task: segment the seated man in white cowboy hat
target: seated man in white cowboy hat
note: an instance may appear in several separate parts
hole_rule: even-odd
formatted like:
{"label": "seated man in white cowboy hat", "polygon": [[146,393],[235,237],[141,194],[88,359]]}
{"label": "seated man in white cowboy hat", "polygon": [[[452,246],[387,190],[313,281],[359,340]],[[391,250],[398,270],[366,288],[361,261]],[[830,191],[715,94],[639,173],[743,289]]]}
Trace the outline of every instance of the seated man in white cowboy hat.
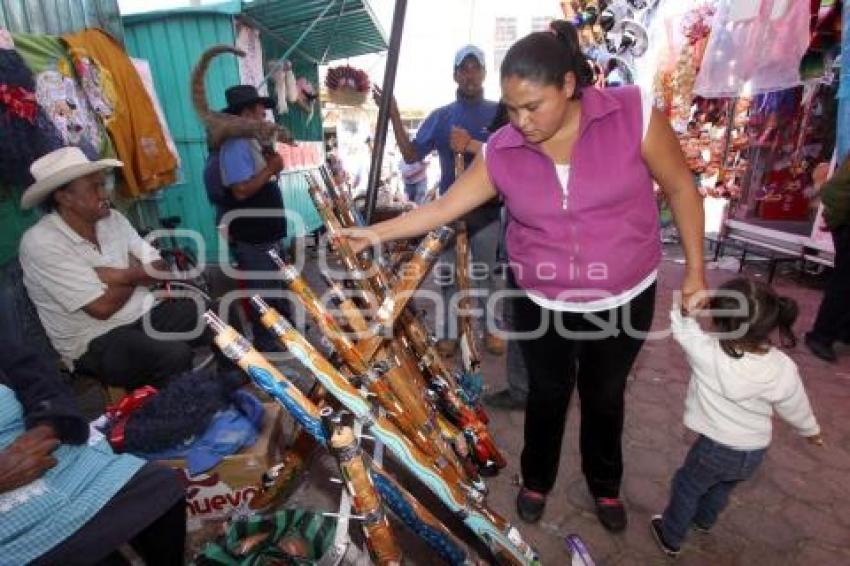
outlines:
{"label": "seated man in white cowboy hat", "polygon": [[50,340],[68,367],[93,376],[107,384],[131,389],[143,385],[161,385],[166,378],[190,369],[193,353],[187,342],[167,339],[162,333],[203,332],[196,305],[190,300],[168,299],[158,303],[148,287],[154,280],[150,274],[165,269],[157,251],[141,238],[124,216],[110,207],[106,186],[106,171],[123,164],[110,158],[91,162],[78,147],[64,147],[35,160],[30,169],[35,183],[25,190],[20,207],[27,209],[40,205],[46,214],[24,234],[20,246],[20,258],[27,290]]}

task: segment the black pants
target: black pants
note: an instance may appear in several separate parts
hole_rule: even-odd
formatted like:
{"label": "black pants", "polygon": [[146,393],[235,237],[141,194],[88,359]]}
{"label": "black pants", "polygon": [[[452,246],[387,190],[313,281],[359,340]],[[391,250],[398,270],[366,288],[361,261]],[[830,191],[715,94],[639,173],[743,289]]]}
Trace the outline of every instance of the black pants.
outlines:
{"label": "black pants", "polygon": [[[75,363],[76,369],[80,372],[94,377],[107,384],[132,389],[145,385],[162,386],[169,378],[191,369],[193,354],[191,345],[211,344],[210,332],[206,328],[200,337],[190,342],[175,340],[166,340],[148,335],[144,329],[143,320],[139,319],[135,323],[116,328],[90,342],[87,350]],[[199,318],[197,304],[189,299],[166,299],[149,312],[152,327],[159,332],[189,332],[204,324]]]}
{"label": "black pants", "polygon": [[96,564],[100,566],[108,566],[128,563],[116,550],[122,545],[128,542],[148,565],[177,566],[184,564],[184,554],[186,534],[186,506],[184,490],[177,474],[174,470],[154,464],[147,464],[132,477],[101,510],[76,532],[35,561],[36,565],[81,565]]}
{"label": "black pants", "polygon": [[[649,330],[653,317],[656,286],[652,286],[623,307],[590,315],[544,310],[526,297],[515,302],[515,324],[518,331],[531,332],[547,324],[546,332],[538,338],[519,340],[529,375],[529,384],[521,465],[524,487],[543,493],[549,492],[556,481],[568,406],[573,389],[577,386],[581,405],[580,446],[583,473],[593,497],[618,497],[623,468],[621,441],[624,417],[624,396],[626,379],[643,343],[643,337],[631,336],[624,328],[644,332]],[[599,323],[593,322],[594,318],[603,321],[606,336],[585,336],[565,335],[564,329],[572,333],[602,333]]]}
{"label": "black pants", "polygon": [[[294,311],[286,297],[288,293],[279,276],[279,268],[268,254],[268,250],[273,249],[278,252],[282,258],[286,259],[288,254],[280,241],[275,241],[264,243],[250,243],[233,241],[233,251],[240,270],[247,271],[254,271],[266,275],[261,279],[245,280],[246,290],[263,298],[268,304],[293,323],[292,318]],[[262,324],[256,312],[252,307],[249,314],[251,321],[254,338],[254,345],[260,352],[276,352],[280,350],[276,336]]]}
{"label": "black pants", "polygon": [[835,250],[834,267],[830,280],[826,286],[821,304],[811,333],[814,338],[825,344],[832,345],[837,339],[847,340],[850,336],[850,225],[845,225],[832,232]]}

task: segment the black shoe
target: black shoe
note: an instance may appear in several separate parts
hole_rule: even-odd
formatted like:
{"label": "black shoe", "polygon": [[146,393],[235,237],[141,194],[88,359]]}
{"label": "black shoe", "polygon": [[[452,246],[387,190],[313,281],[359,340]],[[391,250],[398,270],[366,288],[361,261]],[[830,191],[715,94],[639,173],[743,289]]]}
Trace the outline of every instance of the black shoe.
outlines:
{"label": "black shoe", "polygon": [[699,533],[703,534],[707,534],[710,533],[710,527],[707,527],[700,524],[696,522],[692,522],[691,524],[691,528]]}
{"label": "black shoe", "polygon": [[524,410],[526,405],[525,400],[516,398],[507,388],[491,394],[489,394],[484,396],[484,403],[488,406],[496,409],[507,410]]}
{"label": "black shoe", "polygon": [[519,491],[516,502],[516,506],[518,514],[522,520],[528,523],[535,523],[539,521],[543,513],[545,507],[546,497],[544,494],[523,488]]}
{"label": "black shoe", "polygon": [[836,362],[837,358],[833,348],[831,344],[827,344],[813,337],[811,333],[806,333],[804,340],[807,347],[813,355],[823,360],[831,363]]}
{"label": "black shoe", "polygon": [[621,499],[617,498],[612,498],[600,497],[595,499],[596,512],[599,521],[609,532],[621,532],[626,528],[627,522],[627,517],[625,509]]}
{"label": "black shoe", "polygon": [[676,558],[681,550],[670,545],[664,539],[662,531],[662,515],[654,515],[651,520],[650,528],[654,538],[660,549],[669,557]]}

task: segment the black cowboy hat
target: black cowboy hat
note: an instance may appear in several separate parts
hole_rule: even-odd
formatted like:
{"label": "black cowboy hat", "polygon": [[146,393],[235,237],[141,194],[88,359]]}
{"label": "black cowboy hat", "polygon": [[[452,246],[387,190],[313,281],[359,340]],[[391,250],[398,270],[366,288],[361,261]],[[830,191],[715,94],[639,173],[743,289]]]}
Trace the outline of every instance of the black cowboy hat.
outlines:
{"label": "black cowboy hat", "polygon": [[253,85],[237,85],[229,88],[225,91],[227,106],[222,112],[237,115],[245,108],[257,103],[262,103],[266,108],[270,109],[274,107],[274,102],[271,98],[261,96]]}

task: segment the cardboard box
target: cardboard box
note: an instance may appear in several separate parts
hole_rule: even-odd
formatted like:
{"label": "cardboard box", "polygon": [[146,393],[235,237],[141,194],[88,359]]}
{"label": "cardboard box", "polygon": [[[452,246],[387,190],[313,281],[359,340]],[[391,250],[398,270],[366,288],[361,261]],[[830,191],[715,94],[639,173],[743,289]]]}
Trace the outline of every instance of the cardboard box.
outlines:
{"label": "cardboard box", "polygon": [[248,503],[255,494],[264,472],[279,461],[282,450],[283,436],[282,432],[283,420],[282,408],[274,403],[264,403],[265,413],[263,427],[255,444],[237,453],[226,457],[215,467],[206,473],[190,477],[186,469],[185,460],[164,460],[160,463],[181,471],[186,488],[188,529],[193,531],[199,529],[204,521],[221,521],[231,516],[249,512]]}

